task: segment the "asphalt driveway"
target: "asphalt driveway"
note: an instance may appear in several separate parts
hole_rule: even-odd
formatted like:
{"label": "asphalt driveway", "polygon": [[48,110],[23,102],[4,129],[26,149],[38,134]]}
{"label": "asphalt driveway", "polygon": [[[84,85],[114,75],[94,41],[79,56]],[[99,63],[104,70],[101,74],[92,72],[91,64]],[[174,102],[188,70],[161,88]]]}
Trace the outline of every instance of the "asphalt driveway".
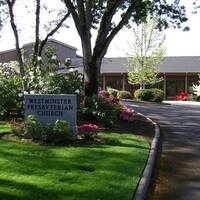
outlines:
{"label": "asphalt driveway", "polygon": [[149,199],[156,200],[200,200],[200,105],[170,105],[146,104],[131,102],[126,102],[125,104],[133,108],[138,112],[141,112],[155,121],[159,124],[161,128],[162,140],[162,145],[161,154],[158,167],[153,193]]}

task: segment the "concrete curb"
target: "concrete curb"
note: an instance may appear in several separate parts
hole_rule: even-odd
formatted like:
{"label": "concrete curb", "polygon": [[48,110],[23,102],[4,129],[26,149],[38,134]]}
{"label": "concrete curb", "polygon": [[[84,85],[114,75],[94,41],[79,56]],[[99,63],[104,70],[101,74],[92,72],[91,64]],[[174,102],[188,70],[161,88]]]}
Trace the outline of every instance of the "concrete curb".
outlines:
{"label": "concrete curb", "polygon": [[133,198],[133,200],[144,200],[146,197],[150,184],[150,183],[152,176],[153,168],[154,168],[157,155],[158,150],[158,146],[160,138],[160,129],[158,125],[153,121],[149,118],[145,117],[143,114],[139,113],[138,114],[144,117],[155,126],[155,135],[152,141],[151,147],[148,160],[142,177],[140,181],[135,194]]}
{"label": "concrete curb", "polygon": [[167,102],[168,101],[158,102],[154,102],[146,101],[142,101],[131,99],[120,99],[120,101],[129,102],[137,103],[141,104],[145,104],[160,105],[171,105],[171,103]]}
{"label": "concrete curb", "polygon": [[195,105],[193,106],[197,105],[195,106],[200,106],[200,102],[190,101],[168,101],[166,100],[163,102],[168,104],[175,105]]}

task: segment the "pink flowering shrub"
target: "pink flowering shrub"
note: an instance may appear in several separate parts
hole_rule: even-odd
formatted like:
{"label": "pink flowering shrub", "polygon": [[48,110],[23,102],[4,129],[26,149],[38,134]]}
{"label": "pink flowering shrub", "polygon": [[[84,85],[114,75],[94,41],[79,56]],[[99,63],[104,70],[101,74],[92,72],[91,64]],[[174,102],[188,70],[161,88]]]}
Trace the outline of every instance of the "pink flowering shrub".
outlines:
{"label": "pink flowering shrub", "polygon": [[83,90],[80,91],[80,96],[84,97],[85,95],[85,91]]}
{"label": "pink flowering shrub", "polygon": [[94,124],[84,124],[80,126],[79,125],[78,132],[78,133],[83,140],[87,142],[92,141],[94,141],[95,137],[96,137],[98,132],[100,131],[100,127]]}
{"label": "pink flowering shrub", "polygon": [[107,91],[103,90],[99,90],[98,95],[98,96],[105,97],[105,98],[109,97],[109,93]]}
{"label": "pink flowering shrub", "polygon": [[181,92],[177,94],[174,99],[178,101],[187,101],[189,97],[189,94],[185,92]]}
{"label": "pink flowering shrub", "polygon": [[119,99],[115,97],[111,96],[109,96],[105,99],[113,105],[119,104]]}
{"label": "pink flowering shrub", "polygon": [[134,116],[135,112],[134,110],[125,106],[123,106],[121,110],[119,118],[125,121],[132,122],[134,120]]}

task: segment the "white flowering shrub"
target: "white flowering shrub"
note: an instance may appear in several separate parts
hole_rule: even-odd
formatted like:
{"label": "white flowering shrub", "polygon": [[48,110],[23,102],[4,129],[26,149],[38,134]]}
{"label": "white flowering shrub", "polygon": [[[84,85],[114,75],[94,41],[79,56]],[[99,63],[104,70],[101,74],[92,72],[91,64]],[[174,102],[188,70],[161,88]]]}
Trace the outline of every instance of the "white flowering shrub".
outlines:
{"label": "white flowering shrub", "polygon": [[[25,69],[25,75],[22,79],[19,75],[19,67],[17,62],[4,63],[0,63],[0,115],[6,116],[13,115],[17,115],[22,114],[23,104],[23,94],[29,93],[32,94],[36,93],[47,94],[56,94],[79,93],[82,88],[82,77],[76,72],[72,72],[65,74],[58,73],[58,69],[61,64],[61,62],[57,60],[57,57],[54,51],[51,49],[46,52],[46,55],[44,59],[40,57],[37,58],[37,65],[36,67],[31,64],[31,60],[26,62]],[[71,60],[67,57],[63,63],[62,63],[66,68],[70,66]]]}
{"label": "white flowering shrub", "polygon": [[77,72],[72,72],[74,73],[63,74],[59,73],[52,74],[52,75],[47,77],[46,80],[42,82],[42,86],[40,92],[40,93],[47,94],[75,94],[73,93],[79,94],[79,91],[81,91],[83,86],[82,83],[82,76]]}
{"label": "white flowering shrub", "polygon": [[82,88],[82,77],[79,73],[74,71],[67,74],[59,73],[58,72],[59,67],[62,65],[66,67],[67,68],[70,66],[71,62],[70,58],[66,58],[64,62],[60,62],[57,58],[55,51],[53,51],[51,47],[50,49],[47,49],[45,56],[43,59],[40,57],[37,59],[38,63],[37,62],[37,67],[33,67],[29,62],[27,65],[26,70],[26,74],[23,80],[26,86],[28,94],[29,93],[54,94],[59,94],[76,93],[75,91],[81,90]]}
{"label": "white flowering shrub", "polygon": [[11,76],[19,75],[19,67],[18,62],[14,61],[12,61],[8,63],[0,63],[0,76],[8,76],[6,77]]}
{"label": "white flowering shrub", "polygon": [[197,85],[193,84],[193,88],[192,86],[194,94],[198,96],[200,96],[200,81],[198,81]]}

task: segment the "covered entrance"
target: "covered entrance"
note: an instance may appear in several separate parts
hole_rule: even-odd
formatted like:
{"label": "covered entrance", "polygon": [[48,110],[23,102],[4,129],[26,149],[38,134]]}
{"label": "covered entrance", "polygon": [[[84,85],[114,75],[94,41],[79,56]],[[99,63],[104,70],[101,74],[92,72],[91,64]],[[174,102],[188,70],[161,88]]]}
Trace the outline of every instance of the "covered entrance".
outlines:
{"label": "covered entrance", "polygon": [[177,93],[181,92],[185,92],[185,76],[181,77],[166,77],[166,99],[170,99],[168,100],[174,99],[174,97],[175,97]]}

